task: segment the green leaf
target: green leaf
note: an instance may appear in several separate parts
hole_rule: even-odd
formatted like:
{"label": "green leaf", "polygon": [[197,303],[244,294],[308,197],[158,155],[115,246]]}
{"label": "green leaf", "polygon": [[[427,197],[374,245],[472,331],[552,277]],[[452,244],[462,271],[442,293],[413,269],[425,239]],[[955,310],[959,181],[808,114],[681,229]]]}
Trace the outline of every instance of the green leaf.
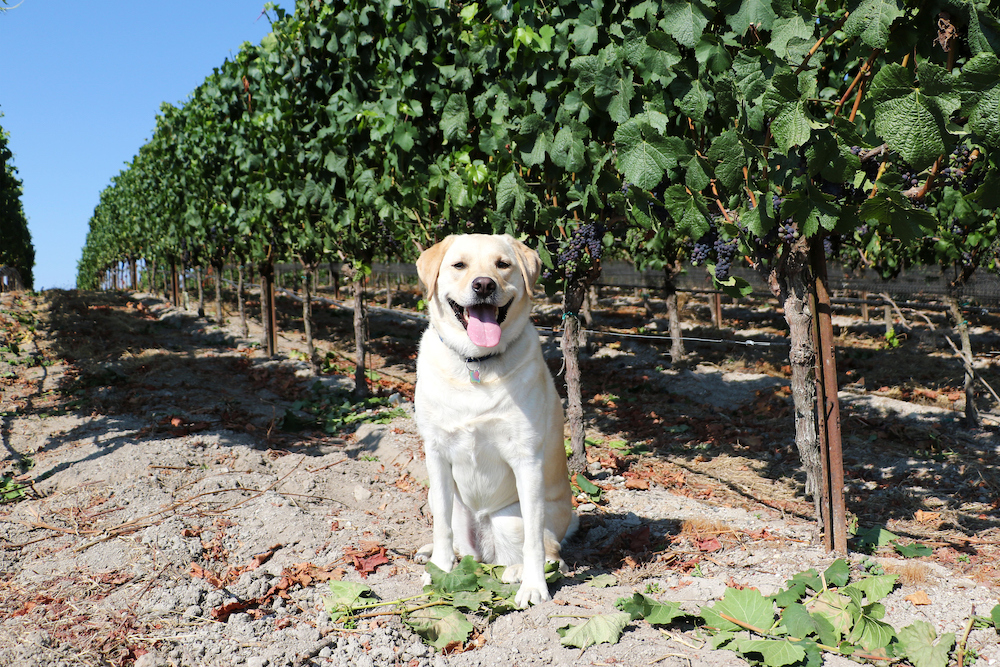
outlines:
{"label": "green leaf", "polygon": [[867,603],[875,602],[884,598],[892,591],[899,576],[894,574],[892,575],[883,575],[866,577],[851,583],[849,587],[840,591],[847,594],[848,589],[855,589],[864,593]]}
{"label": "green leaf", "polygon": [[781,639],[754,639],[738,638],[737,647],[740,653],[758,653],[762,656],[764,664],[770,667],[780,667],[801,661],[806,655],[806,651],[802,643]]}
{"label": "green leaf", "polygon": [[651,624],[658,625],[669,625],[674,619],[688,615],[681,610],[679,602],[671,601],[664,603],[659,602],[637,591],[631,599],[627,598],[619,598],[616,603],[617,608],[629,614],[631,620],[644,619]]}
{"label": "green leaf", "polygon": [[342,618],[351,615],[354,607],[367,604],[370,599],[377,599],[371,588],[360,583],[341,581],[329,581],[329,588],[331,595],[324,598],[324,605],[332,621],[336,622]]}
{"label": "green leaf", "polygon": [[479,587],[479,579],[476,571],[479,566],[472,556],[466,556],[449,572],[445,572],[431,562],[425,566],[432,579],[431,585],[433,589],[442,593],[453,593],[461,591],[476,591]]}
{"label": "green leaf", "polygon": [[897,0],[861,0],[860,4],[855,8],[851,10],[850,15],[844,25],[843,30],[850,37],[860,36],[867,45],[873,48],[885,48],[888,42],[890,25],[903,14],[901,3]]}
{"label": "green leaf", "polygon": [[823,572],[823,578],[828,586],[840,587],[846,585],[849,580],[850,574],[850,565],[843,559],[837,559]]}
{"label": "green leaf", "polygon": [[899,632],[899,642],[906,656],[915,667],[944,667],[948,666],[951,649],[955,642],[955,635],[951,633],[943,634],[939,640],[932,624],[925,621],[916,621]]}
{"label": "green leaf", "polygon": [[826,620],[838,637],[847,636],[854,624],[854,613],[859,611],[857,607],[849,597],[828,590],[821,593],[806,606],[810,612]]}
{"label": "green leaf", "polygon": [[1000,148],[1000,60],[995,53],[987,52],[974,56],[961,70],[961,89],[963,101],[963,112],[969,116],[968,129],[981,136],[986,145],[995,149]]}
{"label": "green leaf", "polygon": [[[868,651],[872,651],[888,646],[896,635],[895,630],[888,624],[873,615],[863,613],[848,637],[848,641],[859,644]],[[883,607],[880,614],[885,614]]]}
{"label": "green leaf", "polygon": [[453,93],[449,98],[442,112],[439,126],[444,134],[444,140],[447,142],[464,139],[468,133],[469,111],[468,102],[464,93]]}
{"label": "green leaf", "polygon": [[617,167],[627,181],[639,188],[646,190],[652,189],[662,180],[665,170],[672,164],[677,165],[673,152],[676,146],[653,128],[649,123],[637,118],[630,118],[615,131],[615,140],[618,151]]}
{"label": "green leaf", "polygon": [[[701,609],[701,616],[709,626],[723,631],[735,631],[749,627],[757,629],[766,633],[774,623],[774,605],[770,598],[766,598],[758,591],[754,589],[738,589],[728,588],[723,599],[711,607]],[[723,615],[735,619],[741,623],[736,623],[727,619]]]}
{"label": "green leaf", "polygon": [[931,556],[933,553],[933,549],[925,545],[917,543],[906,545],[898,543],[898,541],[893,541],[893,545],[896,551],[905,558],[915,558]]}
{"label": "green leaf", "polygon": [[590,578],[588,581],[589,586],[596,588],[606,588],[618,585],[617,577],[612,574],[602,574]]}
{"label": "green leaf", "polygon": [[770,31],[776,17],[771,0],[742,0],[739,9],[727,17],[727,22],[737,34],[744,35],[751,26],[758,30]]}
{"label": "green leaf", "polygon": [[677,227],[679,233],[688,235],[693,239],[698,239],[709,231],[708,212],[703,200],[700,195],[696,196],[690,192],[682,185],[673,185],[666,190],[664,196],[664,204]]}
{"label": "green leaf", "polygon": [[441,605],[418,610],[406,615],[403,620],[408,625],[429,644],[441,651],[453,643],[463,643],[468,639],[474,628],[473,624],[457,609],[451,606]]}
{"label": "green leaf", "polygon": [[584,649],[592,645],[600,643],[607,643],[614,644],[618,642],[630,618],[629,613],[620,612],[593,616],[580,626],[568,625],[558,629],[562,645]]}
{"label": "green leaf", "polygon": [[454,593],[452,600],[455,607],[473,612],[477,611],[480,607],[489,603],[493,598],[493,592],[489,590],[478,590],[474,591],[459,591]]}
{"label": "green leaf", "polygon": [[716,176],[725,187],[731,191],[739,189],[743,182],[743,169],[749,166],[747,153],[739,135],[735,130],[729,130],[715,137],[707,153],[709,159],[717,162],[715,169]]}
{"label": "green leaf", "polygon": [[907,243],[917,240],[923,234],[923,230],[934,230],[937,221],[931,213],[925,210],[915,208],[909,200],[898,191],[882,188],[876,194],[865,201],[859,209],[858,216],[861,220],[874,220],[879,223],[890,227],[894,236]]}
{"label": "green leaf", "polygon": [[787,632],[789,636],[799,638],[804,638],[810,635],[817,633],[817,625],[816,621],[805,606],[799,603],[795,603],[787,606],[781,613],[781,625]]}
{"label": "green leaf", "polygon": [[919,171],[928,167],[946,150],[946,122],[957,98],[947,94],[945,81],[940,80],[945,76],[931,67],[921,68],[921,75],[926,71],[931,90],[926,90],[913,83],[913,72],[897,64],[889,64],[879,69],[872,81],[869,95],[875,109],[874,126],[878,135],[907,162]]}
{"label": "green leaf", "polygon": [[694,48],[709,22],[708,10],[699,2],[679,2],[664,3],[664,14],[658,26],[685,47]]}

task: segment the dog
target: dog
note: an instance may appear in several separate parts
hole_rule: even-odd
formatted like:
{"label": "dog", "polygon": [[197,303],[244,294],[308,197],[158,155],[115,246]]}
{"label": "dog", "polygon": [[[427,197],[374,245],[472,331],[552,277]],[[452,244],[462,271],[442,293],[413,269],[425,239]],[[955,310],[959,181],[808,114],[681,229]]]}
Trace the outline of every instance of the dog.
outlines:
{"label": "dog", "polygon": [[417,551],[417,562],[431,562],[446,572],[452,569],[456,555],[505,566],[503,582],[521,584],[514,599],[519,609],[551,599],[544,573],[546,560],[563,564],[560,545],[576,528],[564,441],[562,405],[542,355],[537,332],[529,320],[532,289],[542,268],[538,253],[510,235],[453,235],[422,252],[417,261],[418,276],[424,287],[430,323],[419,345],[415,399],[416,421],[424,443],[429,481],[429,502],[433,523],[433,542]]}

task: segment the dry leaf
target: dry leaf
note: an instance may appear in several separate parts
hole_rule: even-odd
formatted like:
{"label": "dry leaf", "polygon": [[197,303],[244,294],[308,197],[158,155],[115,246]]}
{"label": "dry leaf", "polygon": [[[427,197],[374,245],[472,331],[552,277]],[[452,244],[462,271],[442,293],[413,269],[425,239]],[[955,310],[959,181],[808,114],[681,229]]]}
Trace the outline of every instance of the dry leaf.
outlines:
{"label": "dry leaf", "polygon": [[905,597],[904,600],[911,602],[914,606],[923,606],[932,604],[931,600],[926,592],[922,590],[919,590],[914,593]]}
{"label": "dry leaf", "polygon": [[628,489],[637,490],[649,490],[649,482],[643,479],[627,478],[624,486]]}
{"label": "dry leaf", "polygon": [[916,521],[923,523],[940,520],[941,516],[941,512],[930,512],[922,510],[916,510],[915,517]]}

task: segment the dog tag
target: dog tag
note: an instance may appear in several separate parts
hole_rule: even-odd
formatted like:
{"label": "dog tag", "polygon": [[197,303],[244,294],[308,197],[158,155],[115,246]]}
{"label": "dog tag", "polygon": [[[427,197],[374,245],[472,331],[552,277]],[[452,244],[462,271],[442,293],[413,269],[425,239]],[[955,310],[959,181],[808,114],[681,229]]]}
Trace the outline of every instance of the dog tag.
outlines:
{"label": "dog tag", "polygon": [[[469,378],[471,383],[480,383],[482,382],[480,374],[479,361],[476,359],[466,359],[466,367],[469,372]],[[469,364],[475,364],[473,366]]]}

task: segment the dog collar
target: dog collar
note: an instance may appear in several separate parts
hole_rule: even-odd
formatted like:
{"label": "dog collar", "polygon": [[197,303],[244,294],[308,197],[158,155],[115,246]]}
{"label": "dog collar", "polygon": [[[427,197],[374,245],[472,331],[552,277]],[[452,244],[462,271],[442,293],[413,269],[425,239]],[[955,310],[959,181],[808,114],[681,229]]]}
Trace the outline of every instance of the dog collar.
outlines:
{"label": "dog collar", "polygon": [[[480,374],[479,363],[486,360],[499,356],[500,353],[494,353],[481,357],[476,357],[466,358],[466,368],[469,372],[470,382],[478,384],[482,382]],[[475,363],[475,366],[470,365]]]}

